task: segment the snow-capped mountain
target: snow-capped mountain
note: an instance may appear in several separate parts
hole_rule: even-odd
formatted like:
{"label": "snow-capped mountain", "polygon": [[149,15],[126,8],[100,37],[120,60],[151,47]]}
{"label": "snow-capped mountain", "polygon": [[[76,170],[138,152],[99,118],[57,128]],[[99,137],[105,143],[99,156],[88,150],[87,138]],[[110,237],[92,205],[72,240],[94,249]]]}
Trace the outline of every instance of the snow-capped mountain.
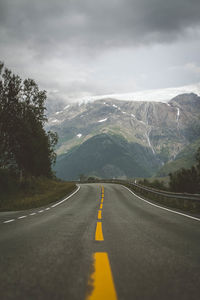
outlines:
{"label": "snow-capped mountain", "polygon": [[133,101],[160,102],[167,102],[178,95],[183,94],[190,93],[194,93],[198,95],[200,95],[200,83],[178,87],[177,87],[158,89],[154,89],[141,91],[130,93],[109,94],[105,95],[93,96],[89,96],[78,99],[78,102],[83,102],[92,101],[111,98],[112,99],[129,101]]}
{"label": "snow-capped mountain", "polygon": [[[145,101],[125,101],[107,98],[83,103],[68,104],[61,110],[50,116],[49,121],[48,128],[58,132],[60,138],[57,150],[58,160],[56,167],[59,176],[68,179],[75,179],[81,172],[80,166],[83,165],[83,161],[87,162],[83,171],[88,174],[95,174],[103,177],[112,176],[150,176],[166,163],[175,159],[180,152],[188,145],[195,140],[200,137],[200,97],[192,93],[180,95],[167,102]],[[96,157],[102,162],[101,166],[95,163]],[[75,167],[76,163],[80,158],[82,163],[80,163]],[[93,163],[95,169],[91,169]],[[74,161],[73,166],[69,165]],[[95,148],[98,143],[99,147]]]}
{"label": "snow-capped mountain", "polygon": [[200,96],[200,82],[195,84],[178,87],[165,88],[159,89],[155,89],[140,91],[129,93],[124,93],[101,95],[88,95],[83,97],[75,98],[71,98],[63,95],[63,98],[58,98],[57,93],[48,93],[47,109],[48,115],[58,112],[64,109],[67,105],[77,103],[81,104],[83,103],[92,102],[97,100],[110,99],[129,101],[134,101],[157,102],[161,102],[165,103],[170,101],[170,100],[178,95],[183,94],[190,93],[194,93]]}

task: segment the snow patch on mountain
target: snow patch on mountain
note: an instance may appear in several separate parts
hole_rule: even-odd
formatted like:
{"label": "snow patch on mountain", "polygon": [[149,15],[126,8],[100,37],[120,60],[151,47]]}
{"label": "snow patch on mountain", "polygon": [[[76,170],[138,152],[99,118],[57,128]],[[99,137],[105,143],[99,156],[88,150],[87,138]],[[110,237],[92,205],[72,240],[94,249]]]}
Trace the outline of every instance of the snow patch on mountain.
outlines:
{"label": "snow patch on mountain", "polygon": [[177,106],[176,110],[177,108],[177,122],[179,120],[180,114],[180,110]]}
{"label": "snow patch on mountain", "polygon": [[176,106],[177,111],[176,120],[178,128],[179,128],[179,123],[180,113],[180,109],[177,107]]}
{"label": "snow patch on mountain", "polygon": [[149,136],[150,132],[148,130],[145,134],[145,135],[147,139],[148,144],[152,151],[155,156],[155,152],[153,147],[150,141],[150,137]]}
{"label": "snow patch on mountain", "polygon": [[140,120],[138,120],[140,123],[146,126],[146,123],[144,121]]}
{"label": "snow patch on mountain", "polygon": [[112,105],[114,108],[118,108],[118,106],[114,104]]}
{"label": "snow patch on mountain", "polygon": [[107,118],[103,119],[102,119],[97,122],[100,123],[107,121]]}
{"label": "snow patch on mountain", "polygon": [[58,124],[63,122],[63,120],[53,119],[49,119],[48,125]]}

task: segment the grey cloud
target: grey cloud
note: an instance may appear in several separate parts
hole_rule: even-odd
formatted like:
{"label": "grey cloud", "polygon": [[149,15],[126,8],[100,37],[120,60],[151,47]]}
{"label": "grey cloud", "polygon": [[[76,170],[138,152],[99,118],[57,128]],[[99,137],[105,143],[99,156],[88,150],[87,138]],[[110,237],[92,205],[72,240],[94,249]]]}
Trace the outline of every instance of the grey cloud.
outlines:
{"label": "grey cloud", "polygon": [[[185,84],[200,80],[199,71],[200,61],[199,57],[200,45],[199,41],[200,33],[200,0],[33,0],[0,0],[0,60],[4,60],[7,66],[24,78],[30,77],[35,79],[41,86],[49,91],[56,90],[56,98],[71,99],[86,95],[132,91],[136,89],[163,87]],[[179,65],[179,68],[172,68]]]}
{"label": "grey cloud", "polygon": [[120,47],[125,45],[141,45],[147,43],[161,43],[170,42],[184,33],[189,29],[200,25],[200,20],[199,16],[200,8],[200,0],[170,0],[166,1],[158,0],[95,0],[68,0],[64,1],[40,0],[29,1],[23,0],[3,0],[1,3],[1,31],[4,30],[8,39],[12,39],[16,43],[24,43],[40,55],[46,55],[52,51],[59,53],[78,47],[85,48],[87,51],[91,49],[95,52],[101,51],[110,47]]}

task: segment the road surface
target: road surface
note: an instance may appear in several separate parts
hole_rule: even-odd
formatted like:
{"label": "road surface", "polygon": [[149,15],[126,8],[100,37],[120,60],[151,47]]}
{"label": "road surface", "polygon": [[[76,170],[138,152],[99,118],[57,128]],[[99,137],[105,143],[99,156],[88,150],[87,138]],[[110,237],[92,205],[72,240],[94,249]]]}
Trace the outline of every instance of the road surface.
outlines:
{"label": "road surface", "polygon": [[20,212],[12,212],[0,213],[0,299],[50,299],[87,300],[96,299],[109,300],[116,299],[120,300],[151,299],[199,299],[200,295],[200,221],[153,206],[135,196],[123,186],[112,184],[95,184],[83,184],[73,196],[53,207],[47,207]]}

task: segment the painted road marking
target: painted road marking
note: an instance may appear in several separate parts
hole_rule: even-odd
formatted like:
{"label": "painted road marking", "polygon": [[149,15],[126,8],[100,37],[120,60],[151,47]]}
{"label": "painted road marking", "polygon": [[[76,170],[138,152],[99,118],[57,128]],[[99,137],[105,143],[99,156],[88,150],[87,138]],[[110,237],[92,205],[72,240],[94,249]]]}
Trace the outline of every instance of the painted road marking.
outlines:
{"label": "painted road marking", "polygon": [[77,190],[67,197],[61,201],[51,206],[53,208],[59,205],[64,202],[75,194],[80,190],[80,186],[78,186]]}
{"label": "painted road marking", "polygon": [[100,209],[103,209],[103,203],[100,204]]}
{"label": "painted road marking", "polygon": [[[57,206],[58,205],[59,205],[71,197],[75,194],[80,190],[80,186],[78,186],[78,188],[74,191],[76,192],[74,192],[64,199],[62,201],[58,202],[55,204],[51,206],[53,208]],[[46,209],[31,213],[28,215],[21,216],[17,218],[18,219],[22,219],[27,217],[28,216],[33,216],[39,213],[41,213],[50,209],[50,207],[47,207]],[[1,223],[5,223],[4,224],[12,222],[16,220],[16,219],[12,219],[4,221]]]}
{"label": "painted road marking", "polygon": [[138,198],[143,201],[151,205],[161,209],[164,210],[171,212],[175,214],[176,214],[187,217],[188,218],[193,219],[197,221],[200,221],[200,219],[186,214],[182,213],[166,208],[152,203],[144,199],[137,195],[128,188],[126,186],[122,186],[125,188],[131,193]]}
{"label": "painted road marking", "polygon": [[104,239],[102,229],[102,223],[98,221],[96,227],[95,240],[98,241],[104,241]]}
{"label": "painted road marking", "polygon": [[88,295],[86,299],[89,300],[117,300],[117,296],[114,284],[113,278],[109,261],[108,254],[104,252],[100,252],[98,253],[94,253],[93,258],[94,256],[94,271],[91,275],[88,283],[89,285],[93,284],[93,289],[90,295]]}
{"label": "painted road marking", "polygon": [[99,220],[102,219],[102,211],[100,209],[98,212],[98,218]]}
{"label": "painted road marking", "polygon": [[4,223],[9,223],[15,221],[15,219],[11,219],[9,220],[2,222]]}

